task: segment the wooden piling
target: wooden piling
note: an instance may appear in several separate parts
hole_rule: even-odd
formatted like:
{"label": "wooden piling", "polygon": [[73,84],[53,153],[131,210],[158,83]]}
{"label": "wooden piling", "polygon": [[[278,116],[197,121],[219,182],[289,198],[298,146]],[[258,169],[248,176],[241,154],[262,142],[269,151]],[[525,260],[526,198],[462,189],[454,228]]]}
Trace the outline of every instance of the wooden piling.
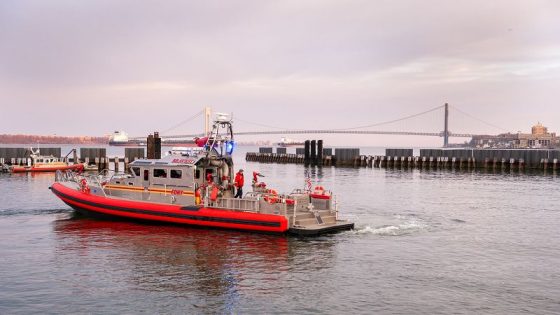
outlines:
{"label": "wooden piling", "polygon": [[119,157],[115,157],[114,160],[114,169],[115,173],[118,173],[119,171],[119,165],[120,161]]}
{"label": "wooden piling", "polygon": [[306,140],[304,143],[304,162],[306,165],[310,163],[310,140]]}
{"label": "wooden piling", "polygon": [[317,143],[317,162],[319,165],[323,165],[324,150],[323,149],[323,140],[318,140]]}
{"label": "wooden piling", "polygon": [[155,159],[161,159],[161,139],[159,136],[159,132],[154,132],[154,147]]}
{"label": "wooden piling", "polygon": [[154,159],[155,157],[155,149],[154,136],[151,134],[149,134],[147,138],[147,159]]}
{"label": "wooden piling", "polygon": [[310,143],[310,162],[312,165],[316,165],[317,163],[317,151],[316,140],[311,140]]}
{"label": "wooden piling", "polygon": [[129,167],[129,159],[130,158],[126,157],[124,159],[124,167],[123,171],[126,173],[129,173],[130,172]]}

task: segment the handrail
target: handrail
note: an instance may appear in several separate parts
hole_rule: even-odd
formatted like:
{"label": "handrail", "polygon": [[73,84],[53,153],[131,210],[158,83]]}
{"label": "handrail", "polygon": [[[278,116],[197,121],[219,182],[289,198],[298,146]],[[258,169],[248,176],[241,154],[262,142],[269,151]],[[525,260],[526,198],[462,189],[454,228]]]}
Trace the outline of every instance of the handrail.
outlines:
{"label": "handrail", "polygon": [[90,174],[86,177],[87,176],[83,176],[85,179],[89,181],[90,180],[94,181],[101,190],[102,191],[104,196],[106,197],[107,196],[104,189],[103,185],[99,182],[99,175]]}
{"label": "handrail", "polygon": [[103,187],[99,180],[100,179],[99,175],[92,174],[84,175],[78,174],[72,171],[68,171],[64,172],[57,170],[55,174],[55,182],[73,182],[80,185],[81,179],[85,179],[87,182],[91,182],[95,184],[100,188],[103,193],[105,197],[107,196]]}

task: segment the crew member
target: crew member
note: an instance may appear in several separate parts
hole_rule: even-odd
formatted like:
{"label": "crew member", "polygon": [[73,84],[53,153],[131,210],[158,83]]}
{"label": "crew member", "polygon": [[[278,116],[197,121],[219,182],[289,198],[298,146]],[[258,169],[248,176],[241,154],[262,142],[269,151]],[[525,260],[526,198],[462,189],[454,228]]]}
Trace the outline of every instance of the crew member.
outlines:
{"label": "crew member", "polygon": [[240,169],[236,174],[234,182],[234,184],[237,190],[235,195],[234,198],[242,198],[243,194],[243,193],[242,189],[244,184],[244,180],[243,169]]}

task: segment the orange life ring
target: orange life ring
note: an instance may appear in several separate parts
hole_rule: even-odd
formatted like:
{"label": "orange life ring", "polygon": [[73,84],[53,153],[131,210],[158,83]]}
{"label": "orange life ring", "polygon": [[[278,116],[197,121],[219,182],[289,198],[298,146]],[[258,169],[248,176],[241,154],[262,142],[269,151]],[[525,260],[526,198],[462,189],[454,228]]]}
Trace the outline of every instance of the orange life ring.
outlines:
{"label": "orange life ring", "polygon": [[270,204],[272,204],[277,203],[279,199],[278,198],[276,195],[268,195],[264,197],[264,200]]}

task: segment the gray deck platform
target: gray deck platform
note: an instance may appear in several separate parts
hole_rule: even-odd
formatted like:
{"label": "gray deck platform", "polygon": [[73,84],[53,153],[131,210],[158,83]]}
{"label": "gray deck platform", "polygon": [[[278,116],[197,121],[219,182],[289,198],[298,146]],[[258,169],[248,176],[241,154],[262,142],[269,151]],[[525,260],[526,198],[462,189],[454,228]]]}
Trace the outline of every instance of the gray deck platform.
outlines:
{"label": "gray deck platform", "polygon": [[347,221],[338,221],[335,223],[328,224],[322,225],[324,224],[318,224],[303,226],[296,226],[289,229],[287,233],[303,236],[313,236],[323,234],[339,232],[339,231],[352,230],[354,227],[354,223]]}

